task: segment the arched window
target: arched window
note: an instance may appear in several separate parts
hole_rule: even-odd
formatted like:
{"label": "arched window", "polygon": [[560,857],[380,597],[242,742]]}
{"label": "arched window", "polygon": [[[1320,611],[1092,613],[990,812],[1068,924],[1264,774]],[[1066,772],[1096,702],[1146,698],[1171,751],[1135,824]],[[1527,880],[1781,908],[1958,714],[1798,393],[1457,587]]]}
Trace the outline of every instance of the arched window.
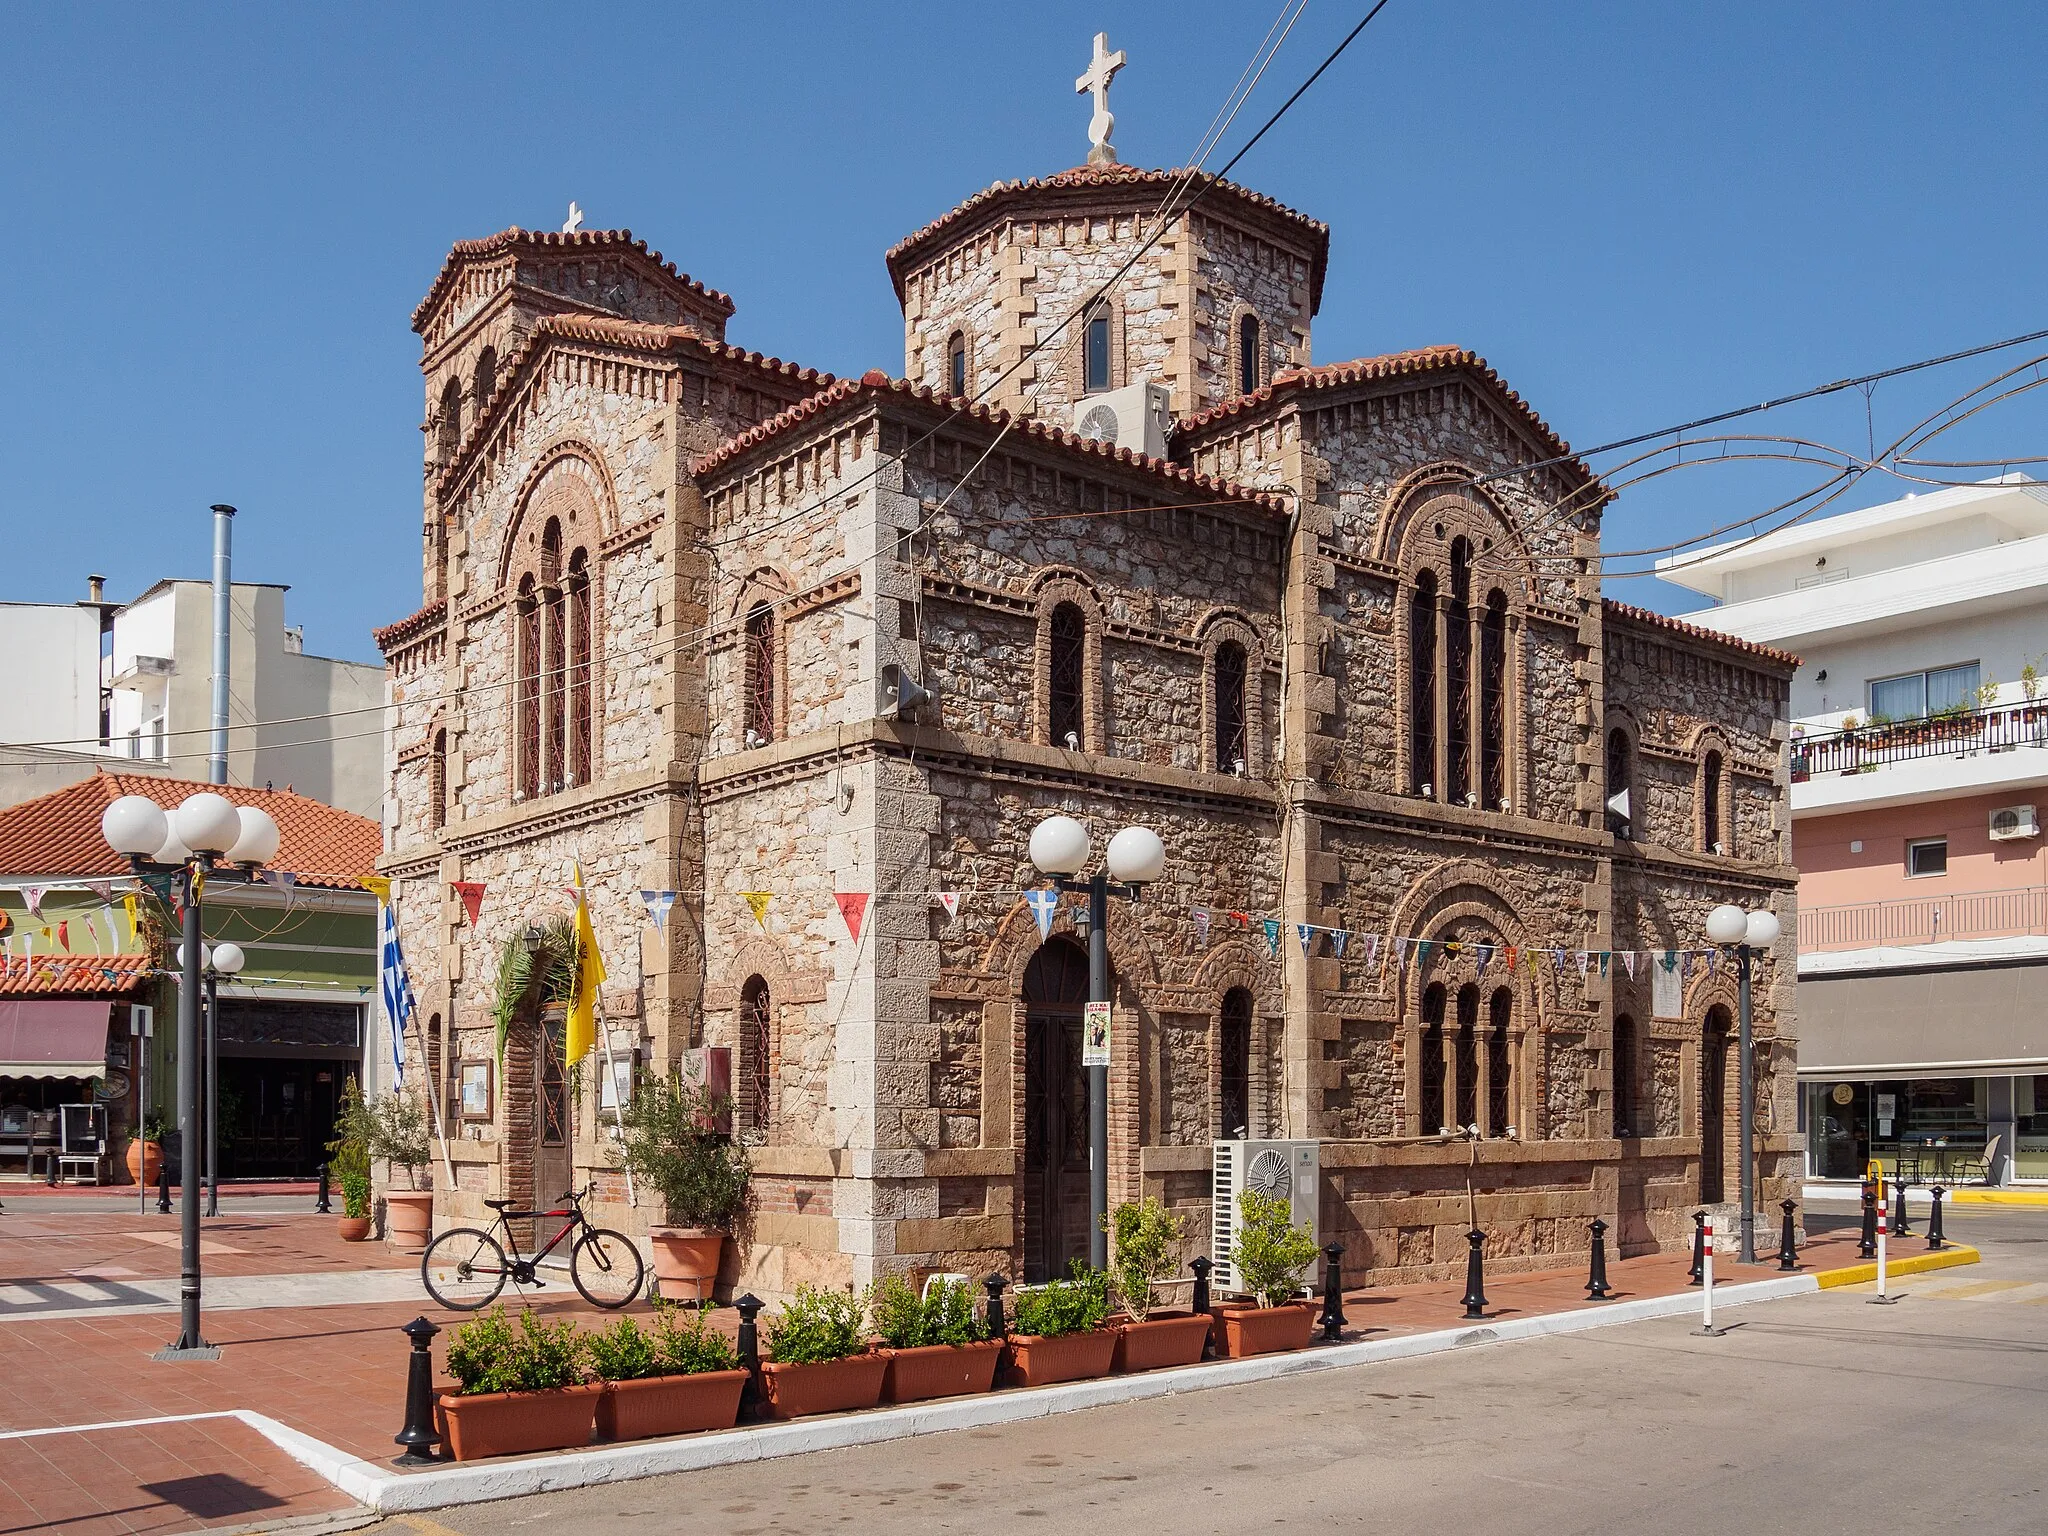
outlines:
{"label": "arched window", "polygon": [[1219,1075],[1219,1136],[1227,1140],[1250,1136],[1250,1102],[1252,1020],[1253,1006],[1250,991],[1235,987],[1225,994],[1220,1011],[1218,1053]]}
{"label": "arched window", "polygon": [[1085,698],[1087,621],[1079,604],[1063,601],[1052,610],[1049,627],[1048,726],[1051,744],[1077,751],[1086,747]]}
{"label": "arched window", "polygon": [[965,332],[956,330],[947,342],[947,382],[949,393],[956,397],[964,397],[968,391],[968,356]]}
{"label": "arched window", "polygon": [[1234,639],[1220,645],[1216,651],[1214,685],[1214,708],[1216,767],[1219,772],[1242,774],[1247,771],[1248,756],[1247,706],[1248,659],[1245,647]]}
{"label": "arched window", "polygon": [[1507,986],[1495,989],[1489,1000],[1487,1055],[1488,1096],[1486,1129],[1489,1136],[1502,1136],[1513,1123],[1512,1096],[1512,1049],[1510,1037],[1513,997]]}
{"label": "arched window", "polygon": [[1411,598],[1409,627],[1411,787],[1416,794],[1433,798],[1438,784],[1436,698],[1437,628],[1437,579],[1434,571],[1424,570],[1417,574]]}
{"label": "arched window", "polygon": [[1420,1099],[1417,1130],[1421,1135],[1432,1135],[1449,1125],[1445,1093],[1444,1023],[1447,992],[1441,983],[1432,983],[1425,991],[1421,1006],[1422,1027],[1419,1054]]}
{"label": "arched window", "polygon": [[1636,1134],[1635,1086],[1637,1078],[1636,1026],[1631,1016],[1623,1014],[1616,1016],[1613,1031],[1613,1130],[1616,1137],[1627,1138]]}
{"label": "arched window", "polygon": [[1724,759],[1720,751],[1710,750],[1704,756],[1700,780],[1701,818],[1703,851],[1713,854],[1725,854],[1727,850],[1723,834]]}
{"label": "arched window", "polygon": [[1702,1048],[1700,1139],[1700,1201],[1704,1204],[1720,1203],[1725,1197],[1726,1133],[1726,1094],[1731,1036],[1731,1019],[1724,1004],[1710,1008],[1705,1021]]}
{"label": "arched window", "polygon": [[1260,323],[1255,314],[1247,313],[1240,317],[1238,325],[1239,373],[1239,394],[1247,395],[1257,391],[1261,384]]}
{"label": "arched window", "polygon": [[450,379],[444,389],[436,425],[437,464],[445,464],[452,460],[460,446],[463,390],[459,379]]}
{"label": "arched window", "polygon": [[1457,1126],[1464,1127],[1478,1124],[1478,1080],[1477,1026],[1479,1007],[1479,988],[1472,983],[1460,988],[1457,998],[1457,1027],[1455,1043]]}
{"label": "arched window", "polygon": [[1631,754],[1629,737],[1625,729],[1615,726],[1608,734],[1606,752],[1607,821],[1610,832],[1619,837],[1630,838],[1634,810],[1631,789]]}
{"label": "arched window", "polygon": [[541,793],[541,615],[534,577],[528,573],[520,582],[515,609],[516,643],[516,667],[515,704],[517,752],[516,798],[533,798]]}
{"label": "arched window", "polygon": [[1097,306],[1088,316],[1084,330],[1084,345],[1083,392],[1090,393],[1112,389],[1112,319],[1106,306]]}
{"label": "arched window", "polygon": [[592,682],[592,618],[591,583],[586,553],[579,549],[571,555],[567,580],[568,754],[566,781],[572,785],[589,783],[592,776],[593,713]]}
{"label": "arched window", "polygon": [[479,418],[496,391],[497,355],[494,348],[487,346],[480,351],[476,362],[472,395],[475,411]]}
{"label": "arched window", "polygon": [[747,615],[743,647],[744,692],[743,719],[744,744],[749,747],[763,745],[775,739],[776,701],[776,620],[773,606],[764,601],[755,604]]}
{"label": "arched window", "polygon": [[542,606],[542,781],[545,793],[558,793],[564,786],[567,668],[566,664],[565,595],[562,583],[561,526],[551,518],[544,529],[541,546],[540,595]]}
{"label": "arched window", "polygon": [[774,1068],[772,1050],[773,1005],[768,985],[762,977],[754,974],[743,985],[739,1015],[738,1066],[736,1086],[739,1132],[749,1140],[766,1141],[772,1128],[774,1104]]}
{"label": "arched window", "polygon": [[1481,803],[1486,810],[1504,812],[1509,811],[1506,744],[1507,600],[1504,593],[1495,589],[1487,597],[1481,629],[1480,677]]}
{"label": "arched window", "polygon": [[1453,540],[1450,557],[1450,590],[1444,618],[1444,646],[1446,746],[1446,798],[1448,803],[1464,805],[1476,800],[1472,780],[1472,641],[1470,616],[1471,546],[1463,537]]}
{"label": "arched window", "polygon": [[445,729],[436,731],[432,739],[430,754],[428,795],[430,826],[437,831],[446,825],[447,806],[447,735]]}

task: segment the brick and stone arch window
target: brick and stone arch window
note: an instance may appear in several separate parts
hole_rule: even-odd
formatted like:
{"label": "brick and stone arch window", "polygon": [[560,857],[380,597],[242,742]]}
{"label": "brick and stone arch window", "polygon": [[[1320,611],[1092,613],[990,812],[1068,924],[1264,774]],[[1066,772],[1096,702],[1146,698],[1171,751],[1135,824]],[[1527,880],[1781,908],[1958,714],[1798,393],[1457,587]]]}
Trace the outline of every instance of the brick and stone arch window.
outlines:
{"label": "brick and stone arch window", "polygon": [[1635,1020],[1624,1012],[1616,1017],[1613,1028],[1613,1129],[1616,1137],[1627,1138],[1636,1135],[1637,1034]]}
{"label": "brick and stone arch window", "polygon": [[1507,762],[1508,709],[1507,702],[1508,608],[1506,594],[1497,588],[1487,595],[1480,630],[1480,804],[1486,809],[1508,814],[1512,809],[1508,787]]}
{"label": "brick and stone arch window", "polygon": [[1708,854],[1730,856],[1733,852],[1732,827],[1727,813],[1728,791],[1727,755],[1724,743],[1709,735],[1700,744],[1700,766],[1697,790],[1699,850]]}
{"label": "brick and stone arch window", "polygon": [[430,827],[436,830],[443,828],[447,820],[447,731],[443,728],[435,730],[431,741],[428,774],[428,806]]}
{"label": "brick and stone arch window", "polygon": [[1237,316],[1235,343],[1238,389],[1239,395],[1249,395],[1256,392],[1263,383],[1262,329],[1257,315],[1247,309]]}
{"label": "brick and stone arch window", "polygon": [[516,799],[532,799],[541,793],[541,620],[537,580],[531,572],[522,577],[514,607],[515,649],[515,687]]}
{"label": "brick and stone arch window", "polygon": [[1478,1019],[1480,1004],[1480,989],[1476,983],[1467,983],[1459,988],[1456,1003],[1456,1028],[1454,1051],[1456,1095],[1454,1124],[1460,1127],[1477,1126],[1479,1118],[1479,1058]]}
{"label": "brick and stone arch window", "polygon": [[1411,791],[1424,799],[1435,798],[1439,781],[1437,765],[1437,688],[1438,580],[1435,572],[1425,568],[1415,574],[1410,591],[1408,639]]}
{"label": "brick and stone arch window", "polygon": [[1252,993],[1244,987],[1232,987],[1221,1000],[1218,1019],[1218,1138],[1237,1139],[1251,1135],[1253,1007]]}
{"label": "brick and stone arch window", "polygon": [[945,392],[956,398],[965,398],[970,392],[970,364],[971,350],[968,336],[964,328],[956,328],[949,337],[946,344],[945,377]]}
{"label": "brick and stone arch window", "polygon": [[588,551],[579,547],[564,555],[564,525],[559,517],[546,519],[528,569],[520,575],[513,610],[515,674],[513,696],[517,759],[516,798],[527,799],[554,794],[590,779],[595,725],[592,576]]}
{"label": "brick and stone arch window", "polygon": [[1485,1050],[1487,1087],[1486,1118],[1482,1123],[1487,1136],[1502,1137],[1514,1123],[1513,1100],[1514,1063],[1511,1030],[1513,1010],[1513,993],[1507,986],[1494,989],[1488,1000],[1488,1021]]}
{"label": "brick and stone arch window", "polygon": [[1717,1003],[1706,1012],[1701,1043],[1700,1102],[1699,1126],[1700,1144],[1700,1201],[1708,1205],[1725,1200],[1728,1120],[1727,1105],[1734,1031],[1728,1008]]}
{"label": "brick and stone arch window", "polygon": [[1261,735],[1265,709],[1263,689],[1263,649],[1258,636],[1247,621],[1233,613],[1222,613],[1204,621],[1198,632],[1204,651],[1203,735],[1201,765],[1205,771],[1258,777],[1265,771],[1266,745]]}
{"label": "brick and stone arch window", "polygon": [[589,783],[592,776],[592,728],[593,724],[591,579],[587,554],[579,548],[570,557],[566,588],[567,636],[565,648],[568,688],[567,714],[568,730],[566,781],[571,786]]}
{"label": "brick and stone arch window", "polygon": [[[1618,838],[1632,837],[1634,821],[1639,814],[1633,790],[1634,768],[1634,744],[1625,725],[1615,724],[1608,729],[1605,754],[1605,797],[1607,802],[1606,817],[1608,829]],[[1625,812],[1617,806],[1627,806]]]}
{"label": "brick and stone arch window", "polygon": [[1433,1135],[1450,1124],[1445,1093],[1446,1085],[1444,1040],[1447,991],[1441,982],[1431,982],[1422,995],[1418,1036],[1419,1092],[1416,1135]]}
{"label": "brick and stone arch window", "polygon": [[1247,710],[1248,662],[1245,646],[1233,639],[1224,641],[1217,649],[1212,678],[1215,762],[1219,771],[1243,775],[1248,766],[1249,742]]}
{"label": "brick and stone arch window", "polygon": [[768,983],[758,974],[750,976],[742,987],[739,1011],[738,1058],[735,1084],[739,1129],[747,1141],[766,1141],[773,1127],[774,1092],[773,1051],[773,1001]]}
{"label": "brick and stone arch window", "polygon": [[777,733],[777,690],[776,686],[778,628],[774,604],[761,598],[747,610],[742,641],[743,741],[748,748],[774,741]]}
{"label": "brick and stone arch window", "polygon": [[542,784],[545,793],[558,793],[565,785],[567,671],[566,660],[566,618],[562,577],[562,541],[559,521],[550,518],[543,531],[540,564],[540,600],[542,619]]}
{"label": "brick and stone arch window", "polygon": [[1444,777],[1444,801],[1454,804],[1474,805],[1472,708],[1473,658],[1471,600],[1471,543],[1459,537],[1451,543],[1447,600],[1443,612],[1443,674],[1440,689],[1445,726]]}
{"label": "brick and stone arch window", "polygon": [[1037,594],[1039,609],[1035,661],[1035,718],[1041,743],[1066,750],[1102,752],[1100,683],[1101,673],[1101,610],[1092,592],[1079,580],[1059,576],[1044,583]]}
{"label": "brick and stone arch window", "polygon": [[496,348],[487,345],[479,352],[473,374],[472,396],[474,411],[479,418],[496,393],[498,362]]}
{"label": "brick and stone arch window", "polygon": [[451,378],[444,388],[435,421],[436,444],[436,465],[445,465],[454,459],[461,442],[463,388],[460,380]]}
{"label": "brick and stone arch window", "polygon": [[1121,383],[1124,330],[1121,313],[1108,299],[1102,299],[1090,306],[1078,324],[1078,334],[1063,332],[1058,341],[1065,344],[1074,397],[1113,390]]}

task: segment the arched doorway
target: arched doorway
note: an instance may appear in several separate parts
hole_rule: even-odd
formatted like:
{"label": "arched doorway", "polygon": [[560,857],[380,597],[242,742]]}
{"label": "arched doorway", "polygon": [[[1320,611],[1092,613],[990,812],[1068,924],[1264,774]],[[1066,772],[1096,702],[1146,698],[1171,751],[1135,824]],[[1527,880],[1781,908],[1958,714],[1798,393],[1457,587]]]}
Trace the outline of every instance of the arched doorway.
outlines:
{"label": "arched doorway", "polygon": [[1725,1200],[1726,1085],[1731,1021],[1726,1006],[1716,1005],[1708,1011],[1702,1040],[1700,1198],[1702,1204],[1716,1204]]}
{"label": "arched doorway", "polygon": [[1089,1243],[1087,1082],[1081,1062],[1081,1034],[1084,1005],[1088,996],[1088,956],[1080,944],[1062,936],[1042,943],[1026,969],[1023,985],[1025,1021],[1025,1124],[1023,1213],[1023,1274],[1028,1283],[1063,1275],[1071,1258],[1087,1258]]}

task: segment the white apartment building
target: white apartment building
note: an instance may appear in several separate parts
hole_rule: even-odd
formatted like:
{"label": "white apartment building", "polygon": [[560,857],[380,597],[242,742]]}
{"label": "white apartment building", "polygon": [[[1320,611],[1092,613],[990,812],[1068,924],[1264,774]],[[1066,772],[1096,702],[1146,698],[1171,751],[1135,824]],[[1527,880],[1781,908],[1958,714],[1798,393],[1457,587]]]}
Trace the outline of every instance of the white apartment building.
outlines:
{"label": "white apartment building", "polygon": [[[0,653],[17,659],[21,685],[0,693],[0,805],[15,803],[89,776],[100,766],[205,780],[210,752],[213,592],[207,581],[162,580],[125,605],[106,602],[95,577],[89,598],[75,605],[0,603]],[[283,585],[235,582],[231,596],[229,781],[244,786],[286,788],[346,810],[374,817],[381,813],[383,667],[304,654],[302,630],[285,625]]]}
{"label": "white apartment building", "polygon": [[1798,922],[1801,1113],[1814,1178],[1854,1178],[1872,1157],[1971,1174],[1986,1151],[1992,1180],[2048,1179],[2048,856],[2040,826],[2048,811],[2048,484],[2013,477],[1926,492],[1659,562],[1659,574],[1716,600],[1689,620],[1801,655],[1791,699],[1793,854],[1801,872]]}

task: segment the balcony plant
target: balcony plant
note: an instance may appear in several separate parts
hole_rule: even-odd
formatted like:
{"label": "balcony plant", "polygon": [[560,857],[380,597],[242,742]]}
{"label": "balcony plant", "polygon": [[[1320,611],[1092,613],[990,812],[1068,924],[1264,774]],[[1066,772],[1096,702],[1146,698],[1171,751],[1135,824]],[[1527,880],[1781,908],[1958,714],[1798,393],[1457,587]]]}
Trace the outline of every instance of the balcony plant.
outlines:
{"label": "balcony plant", "polygon": [[1153,1314],[1153,1287],[1179,1273],[1187,1235],[1185,1218],[1167,1208],[1154,1196],[1118,1206],[1107,1222],[1112,1238],[1111,1282],[1124,1316],[1111,1320],[1118,1337],[1111,1368],[1120,1373],[1199,1362],[1210,1332],[1210,1317],[1178,1312]]}
{"label": "balcony plant", "polygon": [[1118,1335],[1103,1325],[1109,1312],[1110,1275],[1074,1259],[1067,1278],[1018,1289],[1013,1328],[1006,1346],[1006,1380],[1012,1385],[1031,1386],[1102,1376],[1110,1370]]}
{"label": "balcony plant", "polygon": [[989,1338],[985,1316],[976,1307],[972,1287],[963,1281],[934,1278],[919,1293],[900,1275],[888,1276],[876,1286],[871,1308],[875,1329],[889,1362],[883,1385],[883,1401],[902,1403],[990,1390],[1002,1343]]}
{"label": "balcony plant", "polygon": [[879,1399],[888,1362],[884,1354],[867,1349],[864,1326],[868,1309],[868,1294],[800,1284],[768,1326],[762,1390],[771,1416],[782,1419],[875,1406]]}
{"label": "balcony plant", "polygon": [[1217,1309],[1220,1352],[1231,1358],[1306,1347],[1313,1329],[1314,1308],[1293,1302],[1319,1252],[1312,1232],[1293,1224],[1287,1200],[1246,1188],[1239,1195],[1240,1220],[1232,1257],[1243,1289],[1255,1300],[1255,1306]]}
{"label": "balcony plant", "polygon": [[733,1427],[748,1374],[739,1368],[731,1342],[710,1326],[710,1313],[701,1310],[685,1315],[682,1308],[657,1302],[653,1327],[643,1327],[634,1316],[620,1317],[611,1327],[588,1334],[586,1344],[590,1368],[604,1387],[596,1411],[596,1426],[601,1439],[623,1440]]}
{"label": "balcony plant", "polygon": [[530,1310],[523,1312],[515,1330],[501,1303],[455,1330],[448,1345],[447,1366],[457,1385],[455,1393],[442,1393],[438,1403],[446,1447],[456,1460],[558,1449],[588,1444],[603,1385],[585,1382],[587,1342],[572,1321],[543,1322]]}
{"label": "balcony plant", "polygon": [[621,1115],[623,1162],[635,1177],[660,1193],[669,1225],[650,1227],[658,1292],[667,1299],[708,1301],[712,1296],[726,1239],[737,1231],[747,1215],[751,1170],[748,1150],[730,1133],[731,1101],[675,1069],[666,1077],[642,1078]]}

